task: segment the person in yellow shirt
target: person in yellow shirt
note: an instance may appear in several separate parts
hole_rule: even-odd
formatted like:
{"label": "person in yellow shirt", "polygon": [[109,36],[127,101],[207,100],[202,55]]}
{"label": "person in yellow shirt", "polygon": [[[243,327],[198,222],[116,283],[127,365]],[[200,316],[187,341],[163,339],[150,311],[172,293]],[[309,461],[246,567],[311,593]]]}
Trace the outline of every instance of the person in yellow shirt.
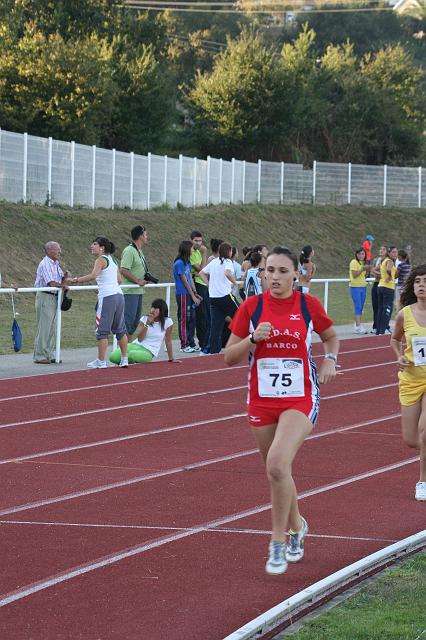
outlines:
{"label": "person in yellow shirt", "polygon": [[395,283],[396,271],[395,262],[398,256],[398,249],[394,246],[388,247],[386,256],[382,261],[380,265],[380,278],[377,289],[378,293],[378,313],[376,329],[376,335],[384,335],[389,326],[392,313],[395,294]]}
{"label": "person in yellow shirt", "polygon": [[[408,446],[420,449],[420,476],[415,489],[415,499],[421,501],[426,501],[426,263],[413,269],[407,278],[400,300],[402,308],[397,315],[391,339],[391,346],[396,356],[399,370],[399,397],[401,405],[402,425],[402,436]],[[402,341],[405,337],[406,348],[402,354]]]}
{"label": "person in yellow shirt", "polygon": [[354,333],[361,334],[367,333],[367,331],[361,323],[361,321],[366,295],[366,276],[369,272],[369,267],[366,262],[366,252],[364,248],[360,248],[355,251],[355,258],[351,260],[349,267],[349,288],[354,307]]}

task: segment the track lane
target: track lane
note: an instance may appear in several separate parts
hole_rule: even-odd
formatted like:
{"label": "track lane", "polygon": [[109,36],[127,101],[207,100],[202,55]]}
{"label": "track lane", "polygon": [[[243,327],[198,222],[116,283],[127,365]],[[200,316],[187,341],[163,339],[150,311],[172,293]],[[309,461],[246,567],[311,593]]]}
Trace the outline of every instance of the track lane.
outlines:
{"label": "track lane", "polygon": [[[347,538],[329,540],[321,537],[308,537],[306,556],[302,563],[290,567],[286,575],[272,578],[263,573],[268,534],[248,535],[242,532],[204,531],[183,540],[168,543],[166,547],[146,551],[129,559],[50,588],[2,609],[4,629],[14,629],[18,640],[28,630],[23,621],[31,619],[31,630],[36,638],[61,638],[57,620],[67,629],[68,637],[77,637],[83,620],[91,619],[96,620],[96,633],[103,638],[119,636],[139,640],[141,628],[150,640],[191,638],[220,638],[270,606],[332,572],[386,545],[382,539],[375,539],[379,525],[381,538],[403,537],[414,533],[423,514],[413,499],[407,506],[406,492],[415,477],[414,464],[383,474],[384,485],[398,486],[399,490],[386,502],[386,506],[402,505],[408,517],[401,522],[386,517],[382,508],[383,496],[375,477],[325,493],[328,503],[326,511],[320,506],[318,496],[302,497],[302,508],[310,519],[313,532],[322,535],[328,530],[346,532]],[[370,536],[371,540],[354,540],[348,517],[347,505],[355,499],[359,508],[364,537]],[[261,525],[267,530],[269,525],[269,512],[263,512],[259,517]],[[182,580],[189,567],[196,568],[191,573],[191,580]],[[238,594],[238,607],[230,597],[231,593]],[[359,499],[360,494],[370,496],[370,500]],[[240,519],[239,526],[253,523]]]}

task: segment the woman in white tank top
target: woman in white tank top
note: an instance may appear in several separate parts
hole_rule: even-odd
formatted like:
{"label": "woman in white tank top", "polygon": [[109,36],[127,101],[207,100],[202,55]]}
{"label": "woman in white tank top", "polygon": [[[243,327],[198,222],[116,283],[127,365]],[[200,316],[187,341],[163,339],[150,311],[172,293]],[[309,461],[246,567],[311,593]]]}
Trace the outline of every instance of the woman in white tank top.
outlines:
{"label": "woman in white tank top", "polygon": [[120,367],[128,367],[128,344],[124,316],[124,297],[120,286],[121,282],[121,275],[117,265],[112,256],[115,250],[114,244],[106,238],[98,236],[91,245],[91,252],[96,258],[92,272],[84,276],[72,278],[70,282],[74,284],[80,284],[96,280],[99,288],[96,315],[96,336],[98,343],[98,358],[86,365],[90,368],[107,368],[106,353],[108,345],[108,336],[110,332],[116,335],[121,352]]}

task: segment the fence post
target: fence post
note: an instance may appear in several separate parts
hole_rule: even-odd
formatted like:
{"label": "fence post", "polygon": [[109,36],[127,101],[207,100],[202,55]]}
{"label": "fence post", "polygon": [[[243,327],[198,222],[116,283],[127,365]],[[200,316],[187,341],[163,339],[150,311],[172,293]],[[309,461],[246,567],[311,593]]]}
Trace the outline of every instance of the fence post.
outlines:
{"label": "fence post", "polygon": [[207,159],[207,170],[206,191],[206,205],[209,206],[210,204],[210,190],[211,170],[211,158],[208,154]]}
{"label": "fence post", "polygon": [[63,290],[59,289],[57,297],[57,302],[56,325],[56,340],[55,357],[55,361],[58,365],[60,363],[61,347],[61,317],[62,313],[61,310],[61,306],[63,295]]}
{"label": "fence post", "polygon": [[147,157],[147,209],[150,209],[150,201],[151,181],[151,165],[152,163],[151,152],[148,152]]}
{"label": "fence post", "polygon": [[245,197],[246,177],[246,162],[244,159],[243,163],[242,174],[242,203],[244,206],[245,202]]}
{"label": "fence post", "polygon": [[166,205],[167,203],[167,190],[168,170],[168,157],[166,154],[164,157],[164,172],[163,193],[163,204]]}
{"label": "fence post", "polygon": [[195,209],[196,205],[196,195],[197,167],[197,159],[195,156],[193,159],[193,206]]}
{"label": "fence post", "polygon": [[129,203],[130,209],[134,209],[134,152],[130,152],[130,174]]}
{"label": "fence post", "polygon": [[219,161],[219,203],[222,203],[222,190],[223,172],[223,162],[222,157]]}
{"label": "fence post", "polygon": [[112,170],[111,191],[111,209],[114,209],[115,199],[115,184],[116,162],[116,152],[115,148],[113,149],[112,150]]}
{"label": "fence post", "polygon": [[234,204],[235,194],[235,158],[232,158],[231,165],[231,204]]}
{"label": "fence post", "polygon": [[178,189],[178,203],[182,205],[182,184],[183,164],[183,158],[182,154],[179,154],[179,168]]}
{"label": "fence post", "polygon": [[329,282],[327,281],[323,284],[325,285],[324,288],[324,309],[327,313],[328,307],[329,287]]}
{"label": "fence post", "polygon": [[348,164],[348,187],[347,200],[347,204],[351,205],[351,183],[352,165],[350,161]]}
{"label": "fence post", "polygon": [[52,180],[52,148],[53,144],[52,137],[49,136],[48,141],[48,173],[47,196],[47,203],[49,207],[51,206],[51,202]]}
{"label": "fence post", "polygon": [[96,187],[96,145],[92,145],[92,184],[91,205],[92,209],[96,208],[95,207]]}
{"label": "fence post", "polygon": [[262,162],[259,158],[258,163],[258,171],[257,190],[257,203],[260,203],[261,199],[261,166]]}
{"label": "fence post", "polygon": [[418,167],[418,174],[419,178],[418,183],[418,208],[421,208],[422,204],[422,166]]}
{"label": "fence post", "polygon": [[28,155],[28,134],[24,132],[24,140],[23,138],[24,146],[23,169],[23,202],[26,203],[27,201],[27,177]]}
{"label": "fence post", "polygon": [[281,162],[280,182],[280,204],[283,204],[284,198],[284,162]]}
{"label": "fence post", "polygon": [[312,195],[312,200],[315,205],[316,197],[316,188],[317,168],[317,162],[315,159],[313,162],[313,176]]}
{"label": "fence post", "polygon": [[166,302],[169,312],[169,317],[171,317],[170,305],[171,303],[171,288],[169,284],[166,288]]}
{"label": "fence post", "polygon": [[73,208],[74,204],[74,194],[75,172],[75,142],[73,141],[71,142],[70,155],[71,168],[70,183],[70,207]]}
{"label": "fence post", "polygon": [[386,206],[387,202],[387,165],[384,165],[384,174],[383,193],[383,206]]}

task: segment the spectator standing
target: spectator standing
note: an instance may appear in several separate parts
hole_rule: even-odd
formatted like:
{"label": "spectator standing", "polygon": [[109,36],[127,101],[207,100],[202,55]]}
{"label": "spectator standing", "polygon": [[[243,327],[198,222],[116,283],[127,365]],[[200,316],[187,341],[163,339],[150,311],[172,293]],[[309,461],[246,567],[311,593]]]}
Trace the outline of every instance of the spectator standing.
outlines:
{"label": "spectator standing", "polygon": [[399,302],[401,293],[404,287],[409,274],[411,269],[410,260],[408,254],[405,250],[402,249],[398,251],[398,264],[396,261],[397,270],[396,275],[397,281],[397,285],[395,290],[395,294],[396,304],[399,311],[400,306]]}
{"label": "spectator standing", "polygon": [[377,326],[378,310],[378,286],[380,279],[380,267],[382,260],[386,257],[387,251],[387,247],[383,245],[379,249],[379,256],[375,259],[371,274],[374,276],[375,280],[372,286],[371,295],[372,304],[373,312],[373,324],[372,328],[371,333],[376,333]]}
{"label": "spectator standing", "polygon": [[366,235],[364,240],[362,246],[365,251],[366,256],[365,260],[368,267],[371,263],[372,253],[372,249],[373,243],[375,239],[373,235],[369,234],[370,235]]}
{"label": "spectator standing", "polygon": [[394,246],[388,247],[386,256],[380,266],[380,279],[378,285],[378,317],[377,322],[376,335],[384,335],[386,330],[390,332],[389,325],[392,313],[395,293],[395,284],[396,270],[395,263],[398,253],[398,249]]}
{"label": "spectator standing", "polygon": [[312,245],[305,245],[302,249],[299,259],[298,273],[299,285],[300,290],[304,293],[309,293],[311,280],[316,272],[316,266],[313,262],[313,258],[315,254]]}
{"label": "spectator standing", "polygon": [[234,274],[233,266],[231,258],[232,248],[230,244],[223,242],[219,248],[219,256],[206,265],[200,274],[208,282],[211,307],[210,350],[211,354],[219,353],[222,347],[222,336],[225,323],[229,324],[231,320],[238,308],[238,304],[232,293],[232,288],[237,285]]}
{"label": "spectator standing", "polygon": [[367,331],[361,323],[361,321],[366,295],[366,275],[368,274],[369,268],[366,262],[366,253],[364,248],[360,248],[355,251],[355,257],[351,261],[349,267],[349,288],[353,303],[354,309],[354,333],[361,334],[367,333]]}
{"label": "spectator standing", "polygon": [[191,273],[195,288],[199,296],[199,303],[195,308],[195,326],[197,339],[201,350],[208,350],[209,341],[210,319],[210,304],[207,285],[199,274],[206,264],[207,260],[207,248],[204,246],[201,231],[193,230],[190,236],[192,243],[192,251],[190,257],[191,267]]}
{"label": "spectator standing", "polygon": [[[412,269],[408,276],[400,298],[402,309],[397,314],[394,328],[391,339],[391,345],[398,362],[399,376],[399,398],[401,406],[402,430],[403,439],[409,447],[420,448],[420,459],[419,480],[416,484],[415,491],[415,500],[426,501],[426,351],[426,263]],[[402,341],[404,337],[406,344],[402,355]]]}
{"label": "spectator standing", "polygon": [[245,299],[254,295],[258,295],[267,289],[265,277],[265,259],[262,254],[256,252],[251,254],[250,259],[250,265],[245,274]]}
{"label": "spectator standing", "polygon": [[213,260],[218,257],[219,253],[219,248],[220,246],[223,242],[224,241],[216,238],[212,238],[210,242],[211,254],[207,260],[207,264],[211,262]]}
{"label": "spectator standing", "polygon": [[179,339],[181,343],[181,352],[189,353],[200,351],[200,347],[196,347],[194,339],[195,319],[195,307],[200,303],[200,297],[197,292],[191,276],[191,266],[190,257],[193,250],[193,244],[191,240],[185,240],[180,243],[178,253],[173,266],[173,273],[175,285],[177,308]]}
{"label": "spectator standing", "polygon": [[[231,259],[233,264],[234,274],[235,278],[237,282],[241,281],[243,273],[241,264],[237,261],[238,259],[238,250],[236,246],[232,247]],[[232,292],[236,299],[239,294],[241,295],[239,287],[241,285],[237,285]],[[241,299],[244,300],[244,298]]]}
{"label": "spectator standing", "polygon": [[[55,362],[54,351],[54,344],[55,328],[58,299],[58,292],[52,291],[46,292],[40,291],[36,293],[35,305],[36,315],[36,331],[33,358],[34,363],[41,364],[50,364]],[[51,287],[61,288],[65,286],[64,282],[68,275],[68,272],[62,270],[59,260],[61,253],[61,248],[58,242],[50,241],[45,244],[45,256],[38,265],[34,287],[38,288]]]}
{"label": "spectator standing", "polygon": [[141,316],[145,281],[145,274],[148,270],[142,249],[148,243],[148,234],[146,228],[142,225],[137,225],[131,231],[132,242],[123,250],[120,265],[120,272],[122,276],[122,284],[138,284],[139,288],[127,288],[123,287],[124,299],[124,314],[127,334],[129,340],[137,328]]}
{"label": "spectator standing", "polygon": [[126,368],[128,364],[128,342],[124,317],[124,296],[120,286],[121,282],[121,275],[115,260],[111,257],[115,250],[115,245],[105,237],[99,236],[91,243],[91,252],[96,258],[92,272],[80,277],[75,277],[70,281],[74,284],[82,284],[96,280],[98,287],[98,298],[96,310],[96,335],[98,346],[98,358],[86,364],[89,369],[102,369],[107,368],[106,355],[108,344],[108,337],[110,333],[116,335],[121,352],[120,367]]}

